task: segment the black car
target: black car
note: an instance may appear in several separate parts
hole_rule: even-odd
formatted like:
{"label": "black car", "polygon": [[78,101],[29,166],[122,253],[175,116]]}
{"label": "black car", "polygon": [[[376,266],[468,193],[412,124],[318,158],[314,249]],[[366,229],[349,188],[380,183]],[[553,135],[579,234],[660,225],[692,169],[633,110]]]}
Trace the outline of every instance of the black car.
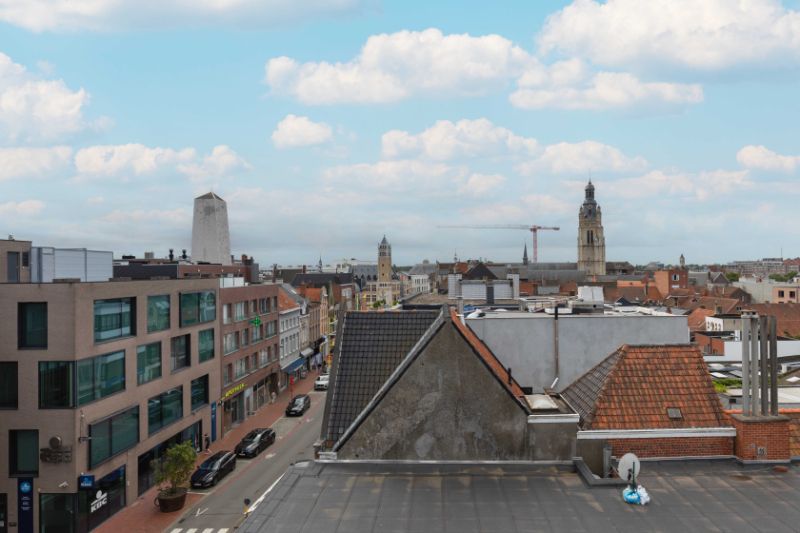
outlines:
{"label": "black car", "polygon": [[243,437],[239,444],[235,448],[236,455],[240,457],[254,457],[275,442],[276,435],[274,430],[267,428],[260,428],[253,430]]}
{"label": "black car", "polygon": [[300,416],[306,411],[310,408],[311,403],[309,395],[298,395],[291,399],[291,400],[285,411],[286,416]]}
{"label": "black car", "polygon": [[227,451],[220,451],[213,455],[201,464],[191,477],[191,485],[193,488],[198,487],[203,488],[213,486],[226,475],[234,470],[236,465],[236,456],[233,452]]}

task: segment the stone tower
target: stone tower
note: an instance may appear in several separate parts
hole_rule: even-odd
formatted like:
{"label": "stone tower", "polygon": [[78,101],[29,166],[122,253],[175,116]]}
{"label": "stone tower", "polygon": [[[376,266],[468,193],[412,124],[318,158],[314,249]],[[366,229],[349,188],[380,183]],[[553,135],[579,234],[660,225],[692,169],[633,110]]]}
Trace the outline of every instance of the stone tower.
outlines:
{"label": "stone tower", "polygon": [[527,243],[525,243],[522,262],[524,266],[525,265],[528,265],[529,263],[527,247]]}
{"label": "stone tower", "polygon": [[603,230],[601,209],[595,200],[594,195],[595,189],[590,180],[585,189],[585,199],[579,212],[578,259],[577,268],[586,272],[590,276],[606,274],[605,251],[605,244]]}
{"label": "stone tower", "polygon": [[231,265],[230,239],[226,201],[212,192],[210,192],[194,199],[191,257],[194,262],[206,262],[216,264]]}
{"label": "stone tower", "polygon": [[378,259],[378,282],[388,282],[392,280],[392,270],[391,251],[391,247],[387,240],[385,234],[379,246]]}

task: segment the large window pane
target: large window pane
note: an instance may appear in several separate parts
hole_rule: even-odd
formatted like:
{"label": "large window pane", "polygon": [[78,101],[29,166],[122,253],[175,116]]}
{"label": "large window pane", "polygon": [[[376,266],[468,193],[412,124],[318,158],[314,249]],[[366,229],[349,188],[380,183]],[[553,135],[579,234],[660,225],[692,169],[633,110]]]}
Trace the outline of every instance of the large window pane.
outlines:
{"label": "large window pane", "polygon": [[151,435],[162,428],[182,418],[183,416],[182,391],[182,387],[176,387],[148,400],[148,432]]}
{"label": "large window pane", "polygon": [[119,299],[99,300],[94,301],[94,337],[96,342],[108,340],[121,337],[130,336],[135,334],[135,298],[117,298]]}
{"label": "large window pane", "polygon": [[208,403],[208,375],[206,375],[191,381],[191,409],[194,410]]}
{"label": "large window pane", "polygon": [[160,295],[158,296],[149,296],[147,302],[147,331],[151,332],[161,331],[170,328],[170,295]]}
{"label": "large window pane", "polygon": [[68,408],[74,406],[74,381],[73,376],[74,362],[51,361],[51,362],[39,362],[39,407],[43,409],[50,408]]}
{"label": "large window pane", "polygon": [[44,493],[40,495],[40,507],[39,518],[40,526],[39,531],[46,533],[54,532],[63,533],[72,533],[75,529],[75,494],[71,493],[56,493],[48,494]]}
{"label": "large window pane", "polygon": [[182,336],[171,338],[171,369],[173,372],[185,367],[190,366],[190,344],[189,335],[182,335]]}
{"label": "large window pane", "polygon": [[135,406],[123,412],[89,425],[89,432],[91,437],[90,444],[90,467],[94,467],[119,453],[131,448],[139,441],[138,427],[139,413],[139,407]]}
{"label": "large window pane", "polygon": [[125,351],[120,351],[78,361],[77,366],[78,405],[82,405],[125,389]]}
{"label": "large window pane", "polygon": [[13,476],[26,476],[24,475],[38,476],[39,453],[38,430],[9,430],[9,473]]}
{"label": "large window pane", "polygon": [[0,408],[5,409],[16,409],[18,406],[18,377],[17,362],[2,362],[0,365]]}
{"label": "large window pane", "polygon": [[214,338],[214,329],[199,331],[198,343],[199,341],[199,361],[202,362],[213,358],[215,350],[214,344],[215,338]]}
{"label": "large window pane", "polygon": [[212,290],[192,293],[182,293],[180,296],[180,326],[183,327],[216,320],[216,293]]}
{"label": "large window pane", "polygon": [[18,348],[36,348],[40,349],[47,348],[47,303],[43,302],[20,302],[18,305]]}
{"label": "large window pane", "polygon": [[161,377],[162,373],[161,344],[159,341],[151,344],[137,346],[137,384],[140,385]]}
{"label": "large window pane", "polygon": [[216,320],[216,294],[212,291],[205,291],[200,294],[200,312],[199,314],[201,323],[209,322],[215,320]]}

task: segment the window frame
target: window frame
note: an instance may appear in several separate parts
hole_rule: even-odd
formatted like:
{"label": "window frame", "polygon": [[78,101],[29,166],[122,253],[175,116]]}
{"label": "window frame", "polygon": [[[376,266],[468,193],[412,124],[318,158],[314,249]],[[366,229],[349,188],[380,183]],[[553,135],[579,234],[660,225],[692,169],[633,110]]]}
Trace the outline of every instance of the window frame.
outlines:
{"label": "window frame", "polygon": [[[19,406],[19,365],[17,361],[4,361],[0,363],[0,368],[8,366],[9,368],[13,366],[13,379],[11,379],[9,383],[5,384],[0,379],[0,385],[8,385],[7,387],[3,386],[3,390],[7,392],[14,391],[14,400],[13,405],[11,404],[6,405],[0,404],[0,410],[18,410]],[[4,375],[1,372],[0,375]]]}
{"label": "window frame", "polygon": [[[17,348],[20,350],[46,350],[48,347],[48,306],[47,302],[18,302],[17,307]],[[44,339],[43,344],[36,344],[29,342],[24,342],[23,339],[27,340],[26,330],[28,329],[27,313],[24,313],[28,306],[33,306],[38,305],[43,306],[44,310],[43,317],[43,337]]]}
{"label": "window frame", "polygon": [[[214,328],[209,328],[204,330],[200,330],[198,333],[198,357],[199,363],[203,363],[210,360],[214,359],[216,355],[215,345],[215,341],[216,337]],[[206,334],[210,332],[211,336],[210,349],[210,355],[204,356],[203,347],[203,334]]]}
{"label": "window frame", "polygon": [[[168,330],[171,326],[171,294],[161,294],[159,295],[147,295],[147,333],[151,333]],[[158,299],[163,299],[166,298],[166,326],[158,328],[157,326],[151,328],[151,301]]]}
{"label": "window frame", "polygon": [[[136,324],[137,320],[136,303],[136,296],[128,297],[110,298],[94,300],[93,305],[93,317],[94,343],[99,344],[132,337],[136,336],[137,329]],[[98,338],[98,333],[102,333],[106,331],[111,331],[110,329],[98,332],[98,318],[97,309],[98,303],[102,303],[119,301],[121,305],[121,302],[128,300],[129,313],[128,333],[124,332],[123,318],[120,318],[120,326],[118,329],[122,332],[116,336],[105,338]],[[120,311],[118,314],[122,316],[124,312]]]}
{"label": "window frame", "polygon": [[[38,408],[42,410],[47,409],[70,409],[75,408],[77,401],[77,386],[75,369],[76,365],[76,361],[39,361],[37,366],[38,376]],[[43,371],[43,365],[47,366],[55,364],[65,365],[68,371],[69,388],[70,386],[68,405],[45,405],[43,401],[43,394],[45,390],[51,390],[51,387],[47,386],[42,382],[43,378],[42,369]]]}
{"label": "window frame", "polygon": [[[209,373],[194,379],[190,383],[190,412],[194,412],[209,404]],[[204,382],[204,397],[202,403],[195,403],[195,383]]]}
{"label": "window frame", "polygon": [[[163,347],[161,341],[156,341],[154,342],[138,345],[136,349],[137,373],[137,386],[140,386],[150,382],[154,381],[163,377]],[[158,375],[145,380],[143,378],[144,370],[151,367],[148,366],[142,367],[141,362],[142,355],[148,356],[149,355],[147,348],[156,345],[158,346]],[[145,352],[139,352],[143,347]]]}
{"label": "window frame", "polygon": [[[127,387],[126,362],[127,355],[124,349],[115,351],[76,361],[75,370],[75,392],[76,398],[75,402],[76,406],[81,407],[125,391]],[[100,380],[97,374],[97,360],[108,357],[114,356],[123,353],[122,360],[122,380],[121,378],[122,387],[105,395],[97,396],[98,393]],[[85,402],[81,402],[81,388],[80,375],[81,365],[91,361],[93,398]]]}
{"label": "window frame", "polygon": [[[12,478],[27,477],[38,477],[40,461],[39,456],[39,429],[8,429],[8,446],[9,454],[8,477]],[[17,468],[19,465],[19,443],[17,438],[13,438],[17,435],[22,433],[35,433],[36,437],[36,445],[32,452],[36,459],[36,470],[20,470]]]}
{"label": "window frame", "polygon": [[[111,415],[96,421],[88,425],[89,445],[87,452],[87,463],[90,469],[92,469],[135,447],[140,441],[140,427],[141,423],[140,414],[140,408],[138,404],[117,412]],[[114,428],[114,421],[121,420],[130,415],[134,410],[136,413],[136,420],[135,441],[131,443],[126,444],[121,448],[115,451],[114,440],[124,434]],[[108,437],[107,441],[108,451],[108,455],[94,463],[93,453],[97,442],[101,442],[94,433],[100,426],[107,424]]]}
{"label": "window frame", "polygon": [[[183,407],[183,385],[179,385],[178,387],[174,387],[163,392],[155,396],[148,398],[148,436],[151,436],[160,431],[178,422],[184,418]],[[179,391],[177,393],[180,399],[180,415],[164,424],[164,398],[175,391]],[[151,401],[156,400],[157,398],[159,402],[159,425],[154,430],[151,418]]]}
{"label": "window frame", "polygon": [[[202,291],[183,292],[179,294],[179,327],[190,327],[215,321],[217,313],[216,307],[217,301],[217,295],[215,291],[211,290],[200,290]],[[207,307],[209,303],[207,299],[213,300],[213,313],[211,307]]]}
{"label": "window frame", "polygon": [[[190,368],[192,366],[191,355],[191,338],[190,333],[173,337],[170,340],[170,365],[171,373],[173,374],[186,368]],[[185,348],[184,352],[185,364],[179,367],[175,366],[176,359],[175,356],[175,349],[176,341],[181,339],[185,339]]]}

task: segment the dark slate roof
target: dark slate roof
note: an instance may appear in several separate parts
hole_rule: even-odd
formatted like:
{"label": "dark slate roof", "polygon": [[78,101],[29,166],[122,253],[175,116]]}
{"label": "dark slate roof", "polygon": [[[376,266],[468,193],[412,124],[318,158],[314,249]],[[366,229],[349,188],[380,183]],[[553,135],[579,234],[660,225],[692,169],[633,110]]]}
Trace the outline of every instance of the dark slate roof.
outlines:
{"label": "dark slate roof", "polygon": [[292,286],[297,287],[303,284],[311,286],[320,285],[326,285],[330,283],[343,284],[353,283],[353,276],[349,273],[300,273],[295,275],[291,282]]}
{"label": "dark slate roof", "polygon": [[463,277],[463,279],[468,280],[481,280],[485,278],[491,280],[497,279],[497,277],[484,263],[479,263],[472,267]]}
{"label": "dark slate roof", "polygon": [[331,387],[327,395],[325,419],[323,426],[323,436],[327,441],[336,442],[359,415],[398,366],[440,315],[441,310],[425,311],[374,312],[346,312],[337,342],[331,381]]}
{"label": "dark slate roof", "polygon": [[435,263],[421,263],[413,266],[408,272],[409,275],[417,275],[422,274],[429,275],[437,271],[437,267]]}
{"label": "dark slate roof", "polygon": [[683,533],[695,531],[744,532],[754,531],[797,532],[800,516],[797,496],[800,491],[800,469],[793,465],[783,474],[768,468],[744,468],[731,461],[644,461],[638,480],[653,498],[647,507],[625,504],[619,487],[588,487],[577,473],[555,467],[526,464],[476,464],[342,463],[304,463],[293,465],[238,529],[238,533],[332,533],[353,532],[369,533],[480,532],[635,532]]}
{"label": "dark slate roof", "polygon": [[568,403],[580,416],[584,427],[591,427],[594,409],[608,376],[614,367],[620,355],[620,351],[616,351],[580,377],[562,392],[562,396]]}

